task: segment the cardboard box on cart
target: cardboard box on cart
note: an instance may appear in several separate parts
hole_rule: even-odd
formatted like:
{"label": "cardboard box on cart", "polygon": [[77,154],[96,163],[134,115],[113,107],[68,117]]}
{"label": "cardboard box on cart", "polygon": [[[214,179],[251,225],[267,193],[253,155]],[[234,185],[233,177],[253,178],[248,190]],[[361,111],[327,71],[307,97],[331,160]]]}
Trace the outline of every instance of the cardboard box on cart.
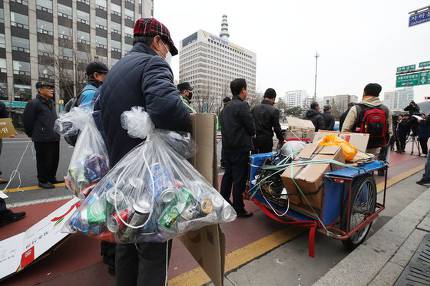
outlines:
{"label": "cardboard box on cart", "polygon": [[[337,165],[328,163],[318,164],[309,163],[309,164],[302,166],[291,166],[286,169],[281,176],[284,185],[287,190],[290,204],[293,208],[298,207],[310,211],[308,203],[318,212],[322,209],[323,196],[324,192],[323,185],[324,174],[329,171],[336,169]],[[343,163],[344,159],[340,147],[334,146],[320,146],[316,144],[307,144],[298,156],[302,162],[304,160],[332,159]],[[296,183],[306,197],[305,200],[297,188]]]}
{"label": "cardboard box on cart", "polygon": [[[218,225],[210,225],[199,230],[190,232],[181,237],[181,241],[210,278],[216,286],[223,286],[225,258],[225,237]],[[192,138],[197,146],[195,155],[192,159],[193,166],[217,189],[218,185],[217,160],[216,151],[216,117],[212,114],[193,114],[192,119],[193,129],[192,134]],[[178,281],[180,285],[185,284],[187,281]]]}

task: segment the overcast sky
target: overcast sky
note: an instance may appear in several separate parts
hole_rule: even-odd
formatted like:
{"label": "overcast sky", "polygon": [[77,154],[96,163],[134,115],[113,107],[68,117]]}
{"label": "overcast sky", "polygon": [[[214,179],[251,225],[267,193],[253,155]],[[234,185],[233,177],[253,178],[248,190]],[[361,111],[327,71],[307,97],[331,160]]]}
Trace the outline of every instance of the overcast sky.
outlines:
{"label": "overcast sky", "polygon": [[[430,60],[430,22],[408,28],[408,12],[430,5],[428,0],[306,0],[268,0],[262,1],[228,0],[154,0],[154,16],[168,27],[176,43],[200,29],[219,35],[222,14],[228,14],[230,41],[255,52],[257,56],[257,91],[263,91],[269,87],[275,88],[280,95],[289,90],[304,89],[313,96],[315,67],[315,51],[319,52],[317,93],[318,97],[340,94],[353,94],[361,96],[364,85],[370,82],[379,82],[383,87],[383,92],[395,90],[395,77],[396,67]],[[426,96],[430,96],[430,85],[415,87],[415,97],[419,102]],[[178,57],[173,57],[171,65],[178,80]]]}

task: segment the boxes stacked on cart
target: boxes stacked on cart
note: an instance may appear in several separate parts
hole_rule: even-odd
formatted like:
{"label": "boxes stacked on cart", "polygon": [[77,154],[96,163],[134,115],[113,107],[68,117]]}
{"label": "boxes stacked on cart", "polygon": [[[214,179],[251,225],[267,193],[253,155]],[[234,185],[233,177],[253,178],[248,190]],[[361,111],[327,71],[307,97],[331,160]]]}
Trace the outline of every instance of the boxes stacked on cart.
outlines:
{"label": "boxes stacked on cart", "polygon": [[[313,143],[306,145],[304,149],[300,152],[295,161],[297,163],[287,167],[281,176],[284,186],[288,192],[288,197],[290,205],[293,209],[301,212],[321,215],[324,205],[325,188],[324,187],[324,177],[326,173],[340,168],[344,168],[345,165],[335,164],[338,162],[343,164],[348,163],[352,163],[364,159],[368,160],[372,157],[364,153],[366,148],[369,136],[368,134],[341,133],[335,132],[319,132],[315,134]],[[335,135],[344,140],[350,143],[357,149],[357,153],[350,162],[346,162],[344,153],[340,146],[320,146],[319,142],[327,135]],[[302,164],[308,160],[310,164]]]}

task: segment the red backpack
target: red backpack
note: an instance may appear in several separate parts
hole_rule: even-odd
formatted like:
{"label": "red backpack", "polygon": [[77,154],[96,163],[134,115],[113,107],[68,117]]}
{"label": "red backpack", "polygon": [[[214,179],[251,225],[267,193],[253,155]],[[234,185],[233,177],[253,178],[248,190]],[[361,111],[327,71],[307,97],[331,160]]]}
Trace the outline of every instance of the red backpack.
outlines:
{"label": "red backpack", "polygon": [[387,113],[382,106],[378,107],[371,107],[364,105],[358,104],[360,105],[356,105],[358,116],[358,121],[356,125],[356,133],[369,133],[369,140],[367,148],[372,148],[383,147],[387,145],[389,139],[387,119]]}

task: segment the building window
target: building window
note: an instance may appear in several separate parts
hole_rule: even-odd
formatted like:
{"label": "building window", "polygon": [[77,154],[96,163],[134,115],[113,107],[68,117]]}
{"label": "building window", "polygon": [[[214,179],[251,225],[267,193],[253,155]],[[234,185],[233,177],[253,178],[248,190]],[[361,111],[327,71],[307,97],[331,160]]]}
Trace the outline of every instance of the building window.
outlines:
{"label": "building window", "polygon": [[89,44],[90,42],[90,34],[85,32],[79,31],[78,29],[77,34],[77,41],[81,43]]}
{"label": "building window", "polygon": [[11,25],[14,26],[26,29],[28,29],[28,16],[13,12],[11,12]]}
{"label": "building window", "polygon": [[58,4],[58,15],[71,20],[73,19],[72,15],[72,8],[61,4]]}
{"label": "building window", "polygon": [[4,9],[2,8],[0,8],[0,23],[4,23]]}
{"label": "building window", "polygon": [[113,21],[111,21],[111,31],[118,34],[121,34],[121,24],[117,23]]}
{"label": "building window", "polygon": [[96,46],[101,48],[105,48],[106,50],[107,46],[107,39],[103,37],[97,36],[96,37]]}
{"label": "building window", "polygon": [[5,36],[4,34],[0,34],[0,48],[5,48]]}
{"label": "building window", "polygon": [[29,40],[27,39],[12,36],[11,38],[12,40],[12,50],[28,53],[29,53],[30,45]]}
{"label": "building window", "polygon": [[36,5],[37,9],[43,11],[47,12],[52,14],[52,9],[53,5],[52,4],[52,0],[37,0]]}
{"label": "building window", "polygon": [[125,35],[131,37],[133,37],[133,28],[132,28],[125,26],[124,29]]}
{"label": "building window", "polygon": [[31,86],[29,85],[14,84],[14,100],[21,101],[27,101],[31,99]]}
{"label": "building window", "polygon": [[40,63],[38,67],[39,77],[42,78],[49,79],[53,79],[54,77],[54,67],[46,65],[41,65]]}
{"label": "building window", "polygon": [[59,38],[67,39],[70,40],[72,39],[72,29],[70,28],[59,25],[58,28]]}
{"label": "building window", "polygon": [[45,21],[37,19],[37,29],[38,33],[40,33],[49,35],[53,35],[53,23],[52,23]]}
{"label": "building window", "polygon": [[130,9],[125,9],[125,17],[131,20],[132,21],[134,21],[134,11],[128,10]]}
{"label": "building window", "polygon": [[117,41],[112,40],[111,42],[111,46],[112,50],[119,51],[120,53],[121,49],[121,43]]}
{"label": "building window", "polygon": [[63,59],[72,61],[73,59],[73,51],[72,49],[59,47],[59,57]]}
{"label": "building window", "polygon": [[81,2],[86,4],[89,5],[90,4],[89,0],[77,0],[77,2]]}
{"label": "building window", "polygon": [[101,8],[105,8],[102,10],[106,10],[107,8],[107,4],[106,0],[96,0],[96,7]]}
{"label": "building window", "polygon": [[78,10],[77,11],[77,15],[78,21],[79,21],[88,25],[90,24],[90,15],[88,13]]}
{"label": "building window", "polygon": [[16,75],[26,75],[30,76],[30,63],[27,62],[17,61],[14,60],[13,63],[13,73]]}
{"label": "building window", "polygon": [[116,4],[111,3],[111,10],[112,14],[114,14],[120,16],[121,16],[121,6]]}
{"label": "building window", "polygon": [[107,30],[107,20],[99,17],[96,17],[96,27],[106,30]]}

